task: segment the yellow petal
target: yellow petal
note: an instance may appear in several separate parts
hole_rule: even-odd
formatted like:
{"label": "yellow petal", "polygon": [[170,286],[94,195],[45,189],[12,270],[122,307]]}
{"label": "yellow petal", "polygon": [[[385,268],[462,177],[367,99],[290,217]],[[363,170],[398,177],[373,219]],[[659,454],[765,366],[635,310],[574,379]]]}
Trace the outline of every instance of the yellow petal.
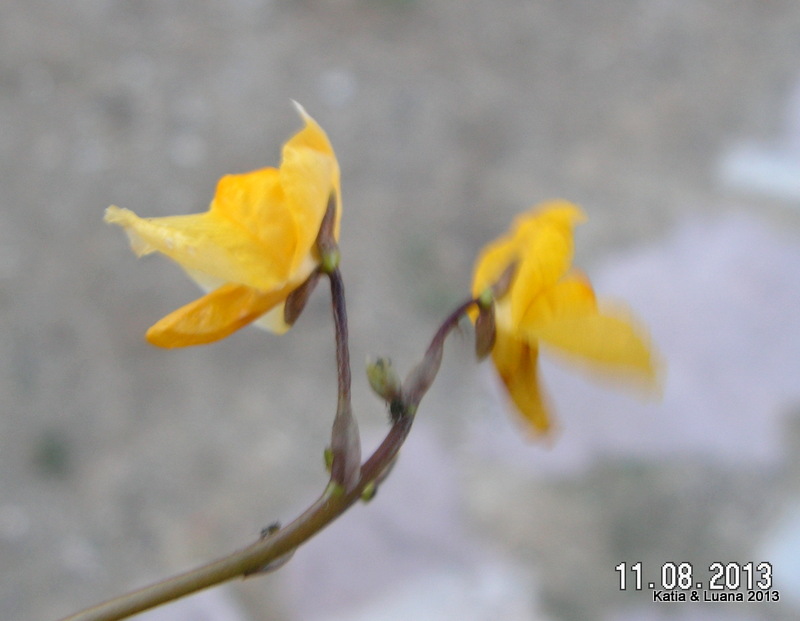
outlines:
{"label": "yellow petal", "polygon": [[602,313],[596,313],[583,316],[569,316],[554,319],[531,329],[524,330],[525,335],[566,354],[577,363],[587,362],[591,369],[626,378],[640,380],[649,388],[655,388],[657,384],[657,367],[654,355],[645,331],[630,318],[620,311]]}
{"label": "yellow petal", "polygon": [[282,315],[286,296],[310,276],[318,261],[315,244],[323,217],[332,197],[335,205],[334,236],[338,239],[341,214],[339,167],[326,133],[300,106],[296,106],[306,125],[283,146],[281,168],[266,168],[243,174],[225,176],[219,182],[209,209],[206,213],[158,218],[141,218],[131,211],[113,206],[106,210],[105,221],[123,226],[137,255],[160,252],[175,260],[202,288],[214,291],[169,315],[148,330],[148,340],[165,348],[213,342],[254,321],[275,332],[283,332],[289,328]]}
{"label": "yellow petal", "polygon": [[478,296],[497,281],[505,270],[517,257],[517,249],[514,243],[514,236],[509,234],[499,238],[488,244],[483,248],[476,261],[474,271],[472,292],[473,296]]}
{"label": "yellow petal", "polygon": [[152,344],[166,348],[172,348],[211,343],[220,340],[254,321],[284,301],[289,292],[285,290],[265,292],[240,285],[226,284],[193,302],[182,307],[163,318],[155,324],[147,331],[146,338]]}
{"label": "yellow petal", "polygon": [[573,270],[553,285],[542,289],[538,295],[527,300],[527,306],[519,310],[519,326],[525,328],[535,328],[557,319],[594,314],[597,310],[596,298],[588,278],[577,270]]}
{"label": "yellow petal", "polygon": [[546,288],[557,282],[569,268],[573,255],[573,225],[585,219],[579,207],[565,201],[555,201],[544,205],[535,211],[518,218],[516,235],[520,256],[520,261],[511,294],[512,312],[512,321],[518,324],[532,299],[537,296]]}
{"label": "yellow petal", "polygon": [[523,341],[504,331],[498,331],[496,343],[492,355],[493,361],[510,397],[528,428],[538,435],[545,433],[551,428],[551,421],[538,378],[538,351],[536,346]]}
{"label": "yellow petal", "polygon": [[[271,273],[275,274],[277,280],[283,280],[293,271],[292,260],[298,249],[298,234],[295,220],[285,196],[281,181],[281,172],[272,167],[246,173],[223,176],[219,181],[210,208],[209,216],[213,216],[215,222],[236,227],[243,238],[242,243],[250,244],[253,253],[258,253]],[[252,282],[238,281],[255,286]]]}
{"label": "yellow petal", "polygon": [[284,318],[285,306],[285,300],[276,306],[254,322],[254,326],[264,329],[275,334],[283,334],[289,330],[292,326],[286,322]]}
{"label": "yellow petal", "polygon": [[540,292],[542,288],[556,282],[568,269],[573,254],[572,227],[585,218],[582,212],[577,206],[565,201],[552,201],[540,205],[517,217],[509,234],[499,238],[485,247],[476,261],[473,282],[473,294],[478,295],[497,280],[512,262],[518,261],[514,284],[511,291],[514,320],[518,319],[532,298]]}
{"label": "yellow petal", "polygon": [[242,284],[265,290],[269,290],[282,285],[289,275],[289,267],[285,252],[289,249],[294,250],[295,235],[292,229],[283,236],[279,230],[275,235],[274,245],[270,247],[256,241],[243,228],[216,212],[159,218],[141,218],[129,210],[112,206],[107,209],[105,218],[107,222],[123,226],[131,241],[132,248],[139,256],[157,251],[169,256],[188,271],[205,274],[212,279]]}
{"label": "yellow petal", "polygon": [[305,124],[305,127],[287,142],[286,146],[293,148],[307,148],[335,158],[332,146],[325,132],[315,120],[308,113],[302,105],[295,101],[293,101],[295,108]]}
{"label": "yellow petal", "polygon": [[309,275],[296,273],[311,257],[321,221],[332,194],[336,199],[336,235],[340,217],[339,168],[331,146],[324,132],[314,120],[300,109],[306,126],[289,140],[283,148],[283,159],[280,169],[266,168],[243,174],[227,175],[220,180],[209,210],[205,213],[161,218],[140,218],[131,211],[112,206],[106,210],[105,221],[125,227],[135,253],[140,255],[158,251],[170,257],[190,273],[203,274],[212,280],[236,283],[264,290],[281,287],[289,280],[300,281]]}
{"label": "yellow petal", "polygon": [[338,239],[341,215],[340,174],[338,163],[327,135],[317,123],[300,105],[295,103],[301,117],[305,123],[305,127],[287,142],[283,148],[280,178],[288,208],[295,222],[297,234],[297,248],[292,258],[292,265],[295,269],[304,259],[315,243],[321,222],[327,207],[330,196],[334,194],[336,207],[334,226],[334,237]]}
{"label": "yellow petal", "polygon": [[220,181],[211,209],[222,214],[228,219],[239,224],[285,263],[287,273],[294,272],[312,250],[331,194],[336,197],[336,218],[334,232],[338,237],[340,217],[339,167],[327,136],[320,126],[298,105],[298,110],[306,125],[283,146],[280,170],[271,168],[240,175],[229,175]]}

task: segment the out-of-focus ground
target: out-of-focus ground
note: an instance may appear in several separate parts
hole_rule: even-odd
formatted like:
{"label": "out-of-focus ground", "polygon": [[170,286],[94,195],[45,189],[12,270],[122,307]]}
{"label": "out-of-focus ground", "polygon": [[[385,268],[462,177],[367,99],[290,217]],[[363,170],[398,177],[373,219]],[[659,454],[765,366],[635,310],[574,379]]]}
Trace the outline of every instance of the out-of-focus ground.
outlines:
{"label": "out-of-focus ground", "polygon": [[[189,621],[265,621],[363,619],[793,620],[800,609],[800,319],[800,6],[793,0],[595,2],[500,0],[489,2],[339,0],[204,2],[6,0],[0,14],[0,616],[19,621],[51,619],[244,546],[273,520],[289,521],[326,484],[321,462],[335,399],[332,336],[324,292],[319,291],[294,330],[279,339],[251,328],[213,347],[167,352],[148,347],[141,336],[150,323],[198,295],[192,283],[163,257],[136,261],[120,232],[102,224],[102,211],[111,202],[153,216],[204,210],[221,175],[278,163],[280,145],[300,126],[289,101],[296,98],[328,130],[342,166],[345,209],[341,241],[351,323],[357,415],[371,445],[385,428],[385,416],[358,369],[366,354],[390,355],[402,371],[414,364],[440,319],[468,292],[472,262],[481,245],[504,230],[518,211],[555,195],[580,202],[591,218],[577,233],[577,260],[602,292],[627,300],[650,329],[668,367],[662,401],[654,404],[598,388],[555,362],[543,370],[562,428],[552,449],[521,440],[488,368],[472,363],[469,339],[455,339],[395,471],[372,504],[354,509],[275,574],[229,585],[141,618]],[[615,565],[642,561],[645,580],[659,582],[664,563],[692,562],[700,580],[713,562],[773,562],[778,604],[653,603],[652,591],[620,590]]]}

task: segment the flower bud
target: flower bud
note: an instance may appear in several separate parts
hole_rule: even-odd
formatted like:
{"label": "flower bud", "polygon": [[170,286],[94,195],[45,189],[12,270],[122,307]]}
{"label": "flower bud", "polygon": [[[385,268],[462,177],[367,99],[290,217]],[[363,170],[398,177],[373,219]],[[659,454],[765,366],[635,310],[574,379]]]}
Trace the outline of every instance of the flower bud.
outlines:
{"label": "flower bud", "polygon": [[401,388],[400,381],[390,359],[380,357],[373,360],[367,359],[366,374],[371,387],[376,394],[389,404],[394,401],[399,397]]}
{"label": "flower bud", "polygon": [[335,222],[336,218],[336,204],[337,198],[335,193],[331,193],[329,199],[327,207],[321,223],[316,242],[320,257],[320,266],[322,271],[329,274],[338,268],[340,260],[340,253],[334,233]]}
{"label": "flower bud", "polygon": [[341,255],[337,245],[327,250],[320,249],[320,264],[321,270],[328,275],[338,268],[341,259]]}
{"label": "flower bud", "polygon": [[494,301],[494,293],[491,287],[483,290],[476,300],[478,308],[481,310],[493,305]]}
{"label": "flower bud", "polygon": [[377,485],[373,482],[369,482],[364,488],[361,494],[361,500],[364,502],[368,502],[372,500],[375,496],[377,492]]}

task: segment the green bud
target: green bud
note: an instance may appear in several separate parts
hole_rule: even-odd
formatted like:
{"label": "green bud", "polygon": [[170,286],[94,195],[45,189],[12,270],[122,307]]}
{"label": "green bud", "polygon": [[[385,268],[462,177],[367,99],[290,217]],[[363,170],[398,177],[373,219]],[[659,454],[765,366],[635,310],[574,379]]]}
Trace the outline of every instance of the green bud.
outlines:
{"label": "green bud", "polygon": [[369,482],[364,488],[361,494],[361,500],[364,502],[368,502],[372,500],[375,496],[377,492],[377,487],[375,482]]}
{"label": "green bud", "polygon": [[369,383],[374,392],[385,401],[389,403],[396,401],[400,393],[400,381],[390,359],[380,357],[375,359],[367,359],[366,372]]}
{"label": "green bud", "polygon": [[334,248],[322,251],[320,255],[320,268],[324,273],[329,274],[338,268],[341,257],[338,247],[334,247]]}
{"label": "green bud", "polygon": [[345,494],[345,490],[344,486],[337,483],[331,480],[325,490],[325,497],[339,497]]}
{"label": "green bud", "polygon": [[485,309],[492,306],[494,301],[494,296],[492,288],[487,288],[477,297],[477,303],[480,310]]}
{"label": "green bud", "polygon": [[331,471],[333,460],[333,453],[332,449],[328,446],[326,446],[323,455],[325,468],[327,472]]}
{"label": "green bud", "polygon": [[320,258],[320,268],[324,273],[329,274],[338,268],[340,261],[340,254],[337,242],[334,235],[334,229],[336,217],[336,206],[337,198],[333,191],[330,195],[326,210],[321,223],[317,238],[316,243]]}

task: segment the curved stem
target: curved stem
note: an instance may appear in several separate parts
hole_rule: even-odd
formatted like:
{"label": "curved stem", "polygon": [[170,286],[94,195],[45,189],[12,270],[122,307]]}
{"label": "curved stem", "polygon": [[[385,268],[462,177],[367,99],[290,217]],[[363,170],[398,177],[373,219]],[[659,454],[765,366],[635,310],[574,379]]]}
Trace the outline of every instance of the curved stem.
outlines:
{"label": "curved stem", "polygon": [[466,314],[470,307],[477,303],[477,299],[470,298],[454,309],[446,319],[441,324],[431,341],[426,352],[426,356],[435,349],[442,346],[446,338],[449,334],[458,324],[464,314]]}
{"label": "curved stem", "polygon": [[[257,572],[270,563],[291,552],[324,528],[359,500],[366,486],[380,477],[393,462],[410,431],[415,413],[403,407],[383,441],[359,469],[357,479],[352,487],[335,494],[330,488],[298,517],[288,525],[246,547],[205,565],[110,600],[65,618],[60,621],[113,621],[125,618],[212,586]],[[445,339],[463,315],[475,301],[469,300],[458,307],[444,322],[437,331],[428,348],[428,353],[441,348]],[[344,317],[343,291],[339,277],[332,279],[332,290],[341,291],[342,312],[334,311],[334,316]],[[337,347],[337,364],[350,358],[345,346]],[[340,392],[346,385],[349,391],[349,363],[347,375],[340,376]],[[337,335],[346,341],[346,329],[337,328]]]}
{"label": "curved stem", "polygon": [[208,564],[119,597],[66,618],[61,621],[111,621],[118,620],[226,581],[255,572],[267,564],[292,551],[321,530],[359,500],[366,485],[380,475],[382,471],[392,463],[409,432],[413,421],[413,417],[405,417],[394,424],[383,441],[362,467],[360,480],[351,491],[340,495],[325,493],[294,521],[270,536]]}
{"label": "curved stem", "polygon": [[351,400],[351,374],[346,306],[343,281],[339,269],[337,268],[328,273],[331,289],[331,298],[336,340],[336,355],[338,386],[337,408],[332,428],[331,443],[332,462],[331,467],[331,482],[348,491],[354,487],[358,481],[361,458],[360,438],[356,421],[352,413]]}
{"label": "curved stem", "polygon": [[351,402],[351,375],[348,328],[343,279],[338,268],[329,274],[331,290],[332,305],[336,339],[336,357],[338,376],[338,390],[339,400],[338,409],[345,407]]}

